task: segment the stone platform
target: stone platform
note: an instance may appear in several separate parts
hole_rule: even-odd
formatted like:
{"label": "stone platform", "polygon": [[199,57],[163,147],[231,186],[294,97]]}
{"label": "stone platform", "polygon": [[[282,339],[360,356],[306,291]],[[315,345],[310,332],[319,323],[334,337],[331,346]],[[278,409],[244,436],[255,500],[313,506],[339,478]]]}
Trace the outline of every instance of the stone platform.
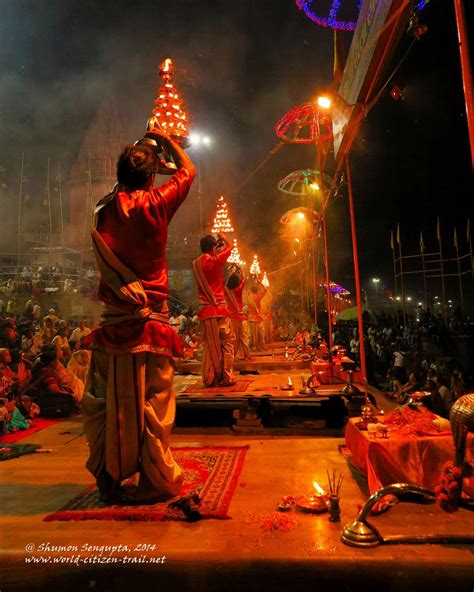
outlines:
{"label": "stone platform", "polygon": [[[355,480],[339,447],[344,440],[333,438],[286,438],[258,437],[248,438],[202,434],[173,436],[174,446],[249,445],[247,456],[229,511],[230,520],[206,520],[190,524],[185,522],[125,522],[121,521],[43,522],[44,517],[64,504],[93,481],[84,467],[87,451],[80,420],[62,422],[30,437],[27,441],[53,449],[51,454],[37,454],[3,462],[0,478],[1,504],[0,528],[1,534],[1,592],[36,592],[83,591],[106,592],[163,589],[182,592],[253,591],[262,590],[287,591],[328,590],[394,592],[447,590],[472,591],[474,579],[473,547],[462,545],[389,545],[368,549],[346,547],[340,540],[341,526],[353,520],[365,498],[363,482]],[[287,516],[293,521],[290,532],[261,530],[264,518],[270,515],[281,496],[309,492],[314,480],[326,485],[326,470],[334,468],[345,473],[341,493],[342,523],[329,523],[327,514],[307,515],[292,510]],[[440,533],[465,535],[474,533],[474,514],[463,510],[452,516],[445,515],[435,507],[403,503],[384,514],[369,519],[384,535]],[[139,565],[67,565],[28,564],[24,559],[33,555],[72,557],[75,551],[41,552],[31,550],[47,543],[51,546],[122,545],[140,549],[155,547],[153,551],[136,552],[149,558],[166,556],[165,562]]]}

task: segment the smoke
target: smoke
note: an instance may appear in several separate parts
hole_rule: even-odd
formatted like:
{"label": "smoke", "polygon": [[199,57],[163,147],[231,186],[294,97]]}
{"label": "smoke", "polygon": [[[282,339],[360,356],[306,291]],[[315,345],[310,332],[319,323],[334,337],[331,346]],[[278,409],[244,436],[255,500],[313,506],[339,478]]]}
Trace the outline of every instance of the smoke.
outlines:
{"label": "smoke", "polygon": [[[166,55],[171,55],[177,68],[175,82],[188,107],[191,129],[207,133],[214,140],[208,149],[192,147],[189,152],[201,171],[201,201],[204,232],[208,230],[219,194],[226,195],[242,250],[248,261],[257,251],[270,271],[286,261],[293,262],[294,254],[279,236],[279,219],[286,210],[299,205],[276,189],[277,182],[294,169],[314,167],[314,149],[298,146],[286,146],[237,194],[237,189],[278,141],[273,129],[277,120],[292,107],[307,101],[331,81],[332,39],[330,32],[317,28],[290,3],[260,2],[206,2],[178,1],[171,4],[145,0],[132,7],[129,2],[52,0],[44,13],[34,0],[7,3],[0,31],[12,41],[0,50],[1,118],[5,123],[0,141],[0,183],[8,186],[0,194],[2,209],[7,212],[9,233],[1,235],[0,252],[13,251],[17,227],[20,157],[25,154],[23,197],[27,196],[23,225],[25,231],[48,227],[48,208],[45,204],[46,167],[49,158],[55,172],[60,161],[64,183],[100,105],[115,98],[123,117],[125,139],[133,141],[141,136],[160,84],[156,67]],[[199,224],[198,181],[169,229],[177,242],[185,243],[190,260],[198,251]],[[57,194],[52,176],[53,223],[57,226]]]}

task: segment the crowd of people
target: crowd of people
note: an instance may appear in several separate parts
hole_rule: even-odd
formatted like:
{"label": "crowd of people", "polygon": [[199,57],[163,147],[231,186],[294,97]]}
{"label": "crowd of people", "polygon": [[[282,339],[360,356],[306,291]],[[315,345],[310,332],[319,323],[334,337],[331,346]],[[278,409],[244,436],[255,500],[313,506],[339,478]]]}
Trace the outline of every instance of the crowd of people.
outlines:
{"label": "crowd of people", "polygon": [[[447,417],[454,401],[465,393],[468,386],[472,383],[472,379],[453,354],[452,339],[455,334],[470,329],[454,319],[447,325],[441,315],[433,315],[429,309],[418,320],[403,326],[396,315],[392,316],[383,314],[364,321],[364,343],[368,383],[386,391],[388,396],[401,404],[408,402],[412,393],[426,393],[425,404],[440,416]],[[275,327],[274,340],[291,342],[297,345],[304,342],[315,347],[321,342],[319,331],[304,314],[289,314],[279,307],[274,310]],[[353,322],[337,322],[332,328],[332,339],[333,345],[344,349],[348,357],[360,365],[360,342],[357,324]]]}
{"label": "crowd of people", "polygon": [[97,271],[90,267],[78,267],[64,266],[57,262],[49,266],[43,265],[15,267],[10,266],[0,267],[0,312],[12,313],[15,303],[15,297],[23,295],[37,297],[43,293],[77,293],[87,295],[95,294],[97,288],[98,278]]}
{"label": "crowd of people", "polygon": [[22,315],[14,315],[3,313],[0,317],[0,427],[2,434],[28,428],[31,421],[38,415],[53,417],[64,417],[79,409],[84,394],[85,382],[89,366],[90,354],[84,347],[84,339],[92,331],[86,320],[73,321],[60,318],[59,311],[52,308],[42,315],[40,305],[31,301]]}

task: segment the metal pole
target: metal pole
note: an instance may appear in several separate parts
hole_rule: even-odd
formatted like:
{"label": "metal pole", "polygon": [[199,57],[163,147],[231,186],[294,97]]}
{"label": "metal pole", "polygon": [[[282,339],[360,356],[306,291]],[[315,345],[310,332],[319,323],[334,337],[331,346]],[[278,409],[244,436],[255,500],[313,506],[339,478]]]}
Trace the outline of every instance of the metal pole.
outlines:
{"label": "metal pole", "polygon": [[356,226],[353,199],[353,194],[351,172],[349,156],[345,155],[348,192],[350,215],[352,242],[355,282],[356,295],[358,315],[359,341],[359,349],[362,375],[365,382],[367,381],[366,360],[365,355],[364,338],[361,291],[357,242]]}
{"label": "metal pole", "polygon": [[328,332],[329,348],[331,352],[333,347],[332,330],[332,319],[331,302],[330,281],[328,259],[327,231],[326,224],[326,212],[324,211],[322,215],[323,225],[324,254],[325,259],[326,277],[326,296],[327,302],[328,324]]}
{"label": "metal pole", "polygon": [[60,211],[60,215],[61,237],[61,246],[64,247],[64,226],[63,205],[62,198],[61,175],[61,166],[59,162],[58,164],[58,179],[57,177],[58,185],[58,192]]}
{"label": "metal pole", "polygon": [[391,232],[391,243],[392,253],[393,263],[394,283],[394,292],[396,296],[398,291],[397,286],[397,279],[396,266],[395,251],[395,247],[393,235],[393,229]]}
{"label": "metal pole", "polygon": [[474,171],[474,105],[473,78],[470,59],[469,44],[463,3],[462,0],[454,0],[455,13],[461,64],[461,68],[463,83],[466,109],[468,129],[471,153],[471,164]]}
{"label": "metal pole", "polygon": [[402,253],[401,242],[399,234],[399,227],[398,225],[397,236],[397,240],[399,247],[400,269],[401,286],[402,292],[402,301],[403,319],[403,323],[405,327],[407,323],[406,312],[406,307],[405,290],[404,286],[403,267],[403,260]]}
{"label": "metal pole", "polygon": [[324,258],[325,264],[326,286],[327,313],[328,317],[328,339],[330,352],[332,350],[333,345],[332,334],[332,321],[331,304],[330,281],[327,236],[326,213],[326,209],[324,205],[326,201],[325,196],[324,176],[323,169],[324,164],[322,159],[320,142],[318,141],[316,148],[317,152],[318,167],[320,180],[320,188],[323,199],[323,207],[321,211],[322,216],[323,230]]}
{"label": "metal pole", "polygon": [[[316,253],[316,226],[313,217],[313,210],[314,210],[311,193],[308,190],[307,183],[305,180],[304,189],[307,198],[306,201],[307,210],[309,218],[308,223],[308,234],[311,227],[311,235],[307,237],[311,239],[311,257],[313,293],[313,317],[315,326],[318,327],[317,300],[317,276]],[[310,309],[309,302],[309,295],[308,298],[308,313]]]}
{"label": "metal pole", "polygon": [[49,224],[50,228],[50,247],[49,262],[50,268],[52,267],[53,253],[53,232],[52,211],[51,206],[50,183],[50,158],[48,158],[47,170],[46,191],[47,198],[48,204]]}
{"label": "metal pole", "polygon": [[425,263],[424,254],[423,252],[421,253],[422,261],[423,280],[424,286],[424,303],[425,311],[427,308],[427,302],[428,304],[427,297],[427,291],[426,274]]}
{"label": "metal pole", "polygon": [[24,175],[24,153],[22,153],[21,164],[20,178],[19,189],[19,199],[18,222],[18,226],[17,249],[17,265],[21,264],[20,263],[21,251],[21,233],[22,211],[22,191]]}
{"label": "metal pole", "polygon": [[203,237],[203,223],[202,202],[202,196],[201,173],[201,157],[198,153],[198,190],[199,212],[200,235],[200,237]]}

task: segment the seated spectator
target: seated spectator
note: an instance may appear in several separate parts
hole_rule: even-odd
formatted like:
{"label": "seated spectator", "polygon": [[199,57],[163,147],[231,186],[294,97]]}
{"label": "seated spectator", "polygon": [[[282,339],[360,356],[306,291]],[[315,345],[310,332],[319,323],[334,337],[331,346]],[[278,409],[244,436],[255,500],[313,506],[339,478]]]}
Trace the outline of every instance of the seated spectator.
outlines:
{"label": "seated spectator", "polygon": [[19,350],[12,350],[9,364],[8,365],[11,371],[12,379],[17,388],[14,390],[20,394],[27,388],[31,378],[31,363],[26,361],[25,360],[22,354]]}
{"label": "seated spectator", "polygon": [[61,349],[51,344],[48,344],[43,347],[39,356],[39,360],[33,369],[32,376],[32,380],[30,386],[27,390],[28,394],[39,407],[42,415],[69,416],[75,408],[75,400],[71,388],[64,384],[58,370],[65,369],[58,360],[58,353]]}
{"label": "seated spectator", "polygon": [[465,387],[464,380],[461,373],[455,370],[452,375],[450,388],[453,402],[466,393]]}
{"label": "seated spectator", "polygon": [[43,320],[43,327],[41,332],[41,336],[44,344],[50,344],[53,340],[56,335],[56,332],[52,318],[46,315]]}
{"label": "seated spectator", "polygon": [[450,416],[444,402],[441,397],[438,390],[436,383],[432,380],[428,379],[425,384],[424,390],[430,393],[429,396],[424,398],[424,405],[434,413],[442,417],[447,418]]}
{"label": "seated spectator", "polygon": [[395,397],[403,404],[409,399],[409,395],[413,393],[421,390],[422,386],[421,382],[419,378],[414,372],[409,374],[408,381],[404,385],[400,386],[398,392],[394,392]]}
{"label": "seated spectator", "polygon": [[64,351],[62,347],[57,347],[57,360],[52,364],[63,386],[70,390],[78,405],[82,401],[85,386],[83,381],[76,376],[76,374],[64,366]]}
{"label": "seated spectator", "polygon": [[71,341],[70,343],[72,344],[71,348],[73,351],[71,356],[67,364],[67,369],[72,372],[75,376],[85,384],[90,363],[90,354],[87,350],[83,349],[81,342],[75,342]]}
{"label": "seated spectator", "polygon": [[79,326],[74,329],[71,334],[70,339],[71,340],[77,343],[80,343],[82,338],[85,337],[91,333],[91,331],[88,327],[87,324],[87,320],[83,319],[79,322]]}
{"label": "seated spectator", "polygon": [[53,344],[61,348],[64,354],[63,358],[68,361],[71,356],[71,352],[67,335],[67,325],[66,321],[61,321],[59,325],[58,330],[52,341]]}
{"label": "seated spectator", "polygon": [[449,417],[449,413],[452,405],[454,401],[453,400],[452,394],[449,388],[450,382],[446,376],[438,376],[437,381],[437,387],[439,395],[443,403],[446,415],[444,416]]}
{"label": "seated spectator", "polygon": [[8,398],[14,392],[16,388],[14,380],[14,374],[10,368],[9,365],[11,361],[11,356],[9,348],[0,348],[0,397],[4,397]]}
{"label": "seated spectator", "polygon": [[50,308],[47,313],[43,319],[43,323],[45,323],[49,318],[52,322],[53,328],[59,322],[59,318],[54,308]]}

